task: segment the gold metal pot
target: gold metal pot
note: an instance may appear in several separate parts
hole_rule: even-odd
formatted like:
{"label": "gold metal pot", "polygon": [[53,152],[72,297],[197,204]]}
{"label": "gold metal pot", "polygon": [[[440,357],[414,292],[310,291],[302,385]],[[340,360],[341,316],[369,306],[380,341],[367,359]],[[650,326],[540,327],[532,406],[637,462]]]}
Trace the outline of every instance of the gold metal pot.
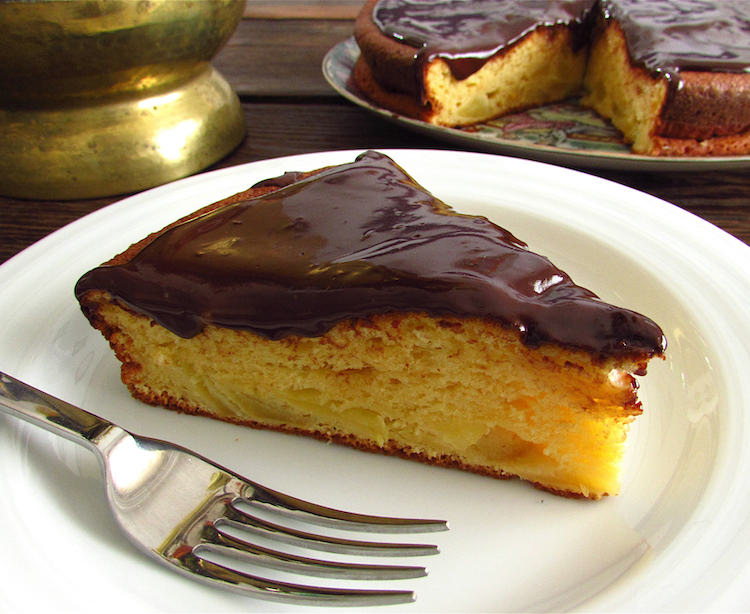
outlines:
{"label": "gold metal pot", "polygon": [[0,1],[0,195],[39,199],[74,199],[114,195],[141,190],[197,172],[229,153],[244,138],[245,128],[239,100],[226,81],[209,62],[232,34],[242,16],[245,0],[29,0],[25,1]]}

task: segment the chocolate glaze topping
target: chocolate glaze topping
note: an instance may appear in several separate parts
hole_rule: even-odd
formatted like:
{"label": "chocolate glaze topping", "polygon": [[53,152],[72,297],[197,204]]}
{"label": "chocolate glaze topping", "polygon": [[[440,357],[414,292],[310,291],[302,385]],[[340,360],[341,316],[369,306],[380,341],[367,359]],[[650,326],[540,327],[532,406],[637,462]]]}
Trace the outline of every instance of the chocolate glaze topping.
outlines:
{"label": "chocolate glaze topping", "polygon": [[624,31],[631,57],[652,72],[661,73],[673,80],[677,78],[680,69],[706,71],[738,72],[750,70],[750,3],[744,0],[422,0],[379,0],[373,12],[373,20],[384,34],[415,48],[416,67],[437,57],[445,58],[457,79],[464,79],[477,70],[492,56],[513,44],[540,25],[570,24],[576,28],[576,44],[583,45],[596,15],[617,19]]}
{"label": "chocolate glaze topping", "polygon": [[735,72],[744,72],[750,70],[750,2],[742,0],[601,0],[605,18],[617,20],[624,32],[631,57],[651,71],[665,74],[668,78],[676,79],[680,70]]}
{"label": "chocolate glaze topping", "polygon": [[319,336],[341,320],[395,312],[424,312],[437,316],[473,316],[493,319],[519,332],[524,343],[534,346],[550,342],[586,349],[601,355],[662,353],[665,338],[657,325],[642,315],[601,302],[592,292],[574,284],[567,275],[509,233],[484,218],[458,214],[421,187],[387,156],[368,151],[349,164],[338,165],[259,197],[225,206],[166,230],[125,264],[99,267],[85,274],[75,287],[77,298],[92,289],[104,290],[133,309],[147,315],[182,337],[192,337],[207,324],[250,330],[273,340],[290,335]]}
{"label": "chocolate glaze topping", "polygon": [[278,177],[261,181],[252,186],[253,188],[268,187],[272,187],[279,188],[288,186],[302,178],[303,173],[295,171],[289,171]]}
{"label": "chocolate glaze topping", "polygon": [[420,66],[438,57],[445,59],[456,79],[464,79],[478,70],[495,54],[510,46],[541,25],[570,25],[581,34],[573,39],[578,47],[586,44],[586,18],[595,0],[529,0],[522,2],[515,0],[380,0],[373,11],[373,19],[382,32],[401,42],[416,48],[415,63]]}

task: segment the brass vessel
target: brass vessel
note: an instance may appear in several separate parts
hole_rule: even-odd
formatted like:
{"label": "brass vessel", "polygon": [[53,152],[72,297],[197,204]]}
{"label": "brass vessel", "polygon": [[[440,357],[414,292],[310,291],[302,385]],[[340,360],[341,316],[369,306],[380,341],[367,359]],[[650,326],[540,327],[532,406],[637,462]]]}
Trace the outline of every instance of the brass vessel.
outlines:
{"label": "brass vessel", "polygon": [[209,62],[236,29],[245,5],[244,0],[34,0],[0,2],[0,195],[55,200],[108,196],[141,190],[198,172],[230,152],[240,143],[245,133],[244,120],[237,95]]}

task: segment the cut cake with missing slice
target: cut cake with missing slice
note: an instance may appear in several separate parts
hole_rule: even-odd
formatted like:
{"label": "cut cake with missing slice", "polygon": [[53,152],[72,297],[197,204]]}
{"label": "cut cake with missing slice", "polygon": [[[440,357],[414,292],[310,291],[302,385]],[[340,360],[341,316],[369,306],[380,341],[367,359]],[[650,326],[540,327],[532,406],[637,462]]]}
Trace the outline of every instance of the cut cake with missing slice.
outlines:
{"label": "cut cake with missing slice", "polygon": [[378,106],[432,124],[451,127],[467,126],[583,94],[581,102],[615,124],[634,153],[652,156],[713,156],[746,155],[750,152],[750,3],[720,0],[366,0],[354,24],[354,37],[361,53],[352,69],[352,85]]}
{"label": "cut cake with missing slice", "polygon": [[296,433],[501,478],[517,476],[553,493],[596,499],[619,491],[619,469],[629,425],[641,411],[634,375],[645,375],[648,360],[665,352],[663,331],[645,316],[605,303],[503,229],[484,218],[459,214],[430,194],[387,156],[369,151],[348,164],[271,179],[199,211],[146,238],[80,279],[75,290],[85,316],[108,340],[122,364],[122,379],[135,397],[151,404],[246,425]]}

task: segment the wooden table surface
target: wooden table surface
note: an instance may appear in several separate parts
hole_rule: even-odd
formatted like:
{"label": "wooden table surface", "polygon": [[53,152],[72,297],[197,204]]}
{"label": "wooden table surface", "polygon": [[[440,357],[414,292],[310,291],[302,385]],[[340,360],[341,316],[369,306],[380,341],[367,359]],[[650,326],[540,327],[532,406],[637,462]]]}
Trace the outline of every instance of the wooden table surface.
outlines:
{"label": "wooden table surface", "polygon": [[[250,0],[244,18],[232,38],[215,59],[214,64],[227,78],[240,96],[246,119],[247,136],[237,150],[210,168],[220,168],[279,156],[327,150],[400,147],[421,148],[449,148],[446,143],[402,129],[355,106],[337,95],[322,78],[321,65],[324,54],[335,44],[351,35],[353,19],[359,0]],[[750,244],[750,171],[652,172],[589,171],[593,173],[651,194],[675,204],[705,219]],[[23,200],[0,197],[0,263],[34,242],[70,222],[123,197],[123,196],[64,202]]]}

